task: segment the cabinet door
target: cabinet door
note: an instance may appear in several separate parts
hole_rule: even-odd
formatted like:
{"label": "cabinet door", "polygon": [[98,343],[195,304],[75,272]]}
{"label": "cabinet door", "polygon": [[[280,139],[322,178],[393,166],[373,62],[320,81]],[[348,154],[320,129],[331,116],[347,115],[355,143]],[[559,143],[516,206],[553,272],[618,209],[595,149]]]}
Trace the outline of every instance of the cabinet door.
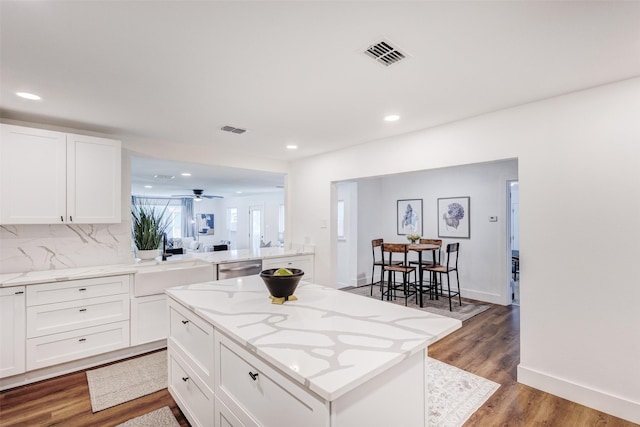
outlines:
{"label": "cabinet door", "polygon": [[167,339],[169,328],[169,314],[166,295],[162,294],[133,298],[131,298],[131,346],[164,339]]}
{"label": "cabinet door", "polygon": [[25,317],[25,298],[24,287],[0,288],[0,378],[6,377],[25,372],[25,326],[26,322]]}
{"label": "cabinet door", "polygon": [[68,223],[119,223],[121,219],[121,141],[71,134],[67,134],[67,207]]}
{"label": "cabinet door", "polygon": [[0,206],[0,224],[52,224],[65,222],[66,214],[66,135],[59,132],[2,124],[0,143],[0,192],[2,199]]}

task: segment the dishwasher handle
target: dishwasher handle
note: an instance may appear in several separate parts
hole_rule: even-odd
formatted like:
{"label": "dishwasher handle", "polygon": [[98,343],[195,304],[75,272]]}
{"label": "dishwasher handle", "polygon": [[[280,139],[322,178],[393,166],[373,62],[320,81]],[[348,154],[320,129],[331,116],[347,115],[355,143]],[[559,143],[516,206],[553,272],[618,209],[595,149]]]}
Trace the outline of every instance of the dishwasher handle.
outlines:
{"label": "dishwasher handle", "polygon": [[221,268],[219,270],[220,273],[235,272],[244,271],[253,269],[258,268],[262,268],[262,264],[252,264],[250,265],[246,265],[235,267],[225,269]]}

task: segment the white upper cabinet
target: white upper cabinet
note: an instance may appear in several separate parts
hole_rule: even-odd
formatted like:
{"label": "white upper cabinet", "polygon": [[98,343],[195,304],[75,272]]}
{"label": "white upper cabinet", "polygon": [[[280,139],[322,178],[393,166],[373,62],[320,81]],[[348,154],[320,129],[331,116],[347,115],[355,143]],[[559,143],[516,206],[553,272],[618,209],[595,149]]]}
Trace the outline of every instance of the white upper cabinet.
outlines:
{"label": "white upper cabinet", "polygon": [[1,124],[0,155],[0,192],[2,199],[0,210],[0,224],[67,224],[116,223],[121,222],[121,141],[11,125]]}

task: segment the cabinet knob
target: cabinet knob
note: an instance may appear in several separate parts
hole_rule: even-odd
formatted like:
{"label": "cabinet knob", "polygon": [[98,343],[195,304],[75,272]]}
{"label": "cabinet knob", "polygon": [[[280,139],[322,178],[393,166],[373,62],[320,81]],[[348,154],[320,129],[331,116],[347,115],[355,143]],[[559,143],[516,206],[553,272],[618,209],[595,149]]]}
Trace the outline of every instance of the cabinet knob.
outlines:
{"label": "cabinet knob", "polygon": [[182,379],[185,383],[186,382],[189,380],[189,377],[182,377]]}
{"label": "cabinet knob", "polygon": [[182,320],[182,322],[181,320],[182,324],[186,324],[190,322],[187,320]]}
{"label": "cabinet knob", "polygon": [[250,371],[249,372],[249,376],[250,376],[252,380],[256,381],[259,375],[259,373],[254,373]]}

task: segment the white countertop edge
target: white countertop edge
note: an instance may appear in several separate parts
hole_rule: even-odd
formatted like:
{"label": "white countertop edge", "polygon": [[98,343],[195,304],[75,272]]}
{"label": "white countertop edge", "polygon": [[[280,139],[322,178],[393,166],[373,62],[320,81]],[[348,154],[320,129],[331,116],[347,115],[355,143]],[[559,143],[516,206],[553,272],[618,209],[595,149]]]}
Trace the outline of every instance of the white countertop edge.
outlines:
{"label": "white countertop edge", "polygon": [[93,266],[31,271],[15,273],[0,273],[0,288],[38,284],[70,280],[75,280],[124,274],[136,274],[139,267],[151,265],[194,260],[215,264],[262,259],[269,259],[293,256],[314,255],[314,252],[279,248],[273,248],[263,248],[255,251],[247,249],[214,252],[190,253],[168,257],[167,261],[161,261],[159,257],[155,260],[145,261],[138,260],[130,264],[97,265]]}

